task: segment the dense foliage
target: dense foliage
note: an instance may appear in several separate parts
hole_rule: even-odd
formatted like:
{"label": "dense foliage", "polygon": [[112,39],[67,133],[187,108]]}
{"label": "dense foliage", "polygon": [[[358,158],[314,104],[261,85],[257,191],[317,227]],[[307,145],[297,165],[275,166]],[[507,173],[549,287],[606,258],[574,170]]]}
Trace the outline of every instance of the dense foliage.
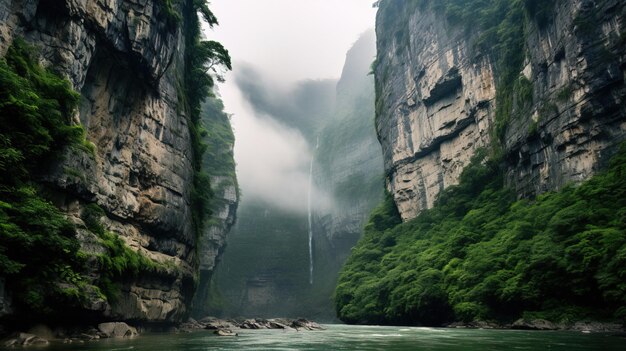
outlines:
{"label": "dense foliage", "polygon": [[121,283],[125,280],[131,278],[136,278],[143,273],[157,273],[161,271],[165,272],[175,268],[163,263],[157,262],[147,257],[141,253],[130,248],[123,240],[120,236],[112,232],[107,231],[101,221],[106,215],[105,211],[96,204],[92,203],[85,206],[81,213],[81,218],[89,231],[97,236],[99,243],[106,252],[88,258],[97,260],[96,266],[99,273],[98,278],[94,282],[101,297],[105,299],[109,302],[115,302],[121,293]]}
{"label": "dense foliage", "polygon": [[[211,191],[216,194],[223,194],[226,187],[235,186],[235,191],[239,191],[238,185],[235,172],[235,164],[233,150],[235,140],[232,128],[230,124],[230,116],[223,111],[224,107],[222,101],[216,97],[208,97],[202,106],[201,117],[201,122],[205,126],[206,130],[203,140],[206,146],[202,162],[202,166],[206,173],[211,177],[220,177],[220,182],[211,184]],[[228,204],[228,200],[217,197],[213,197],[208,207],[212,213],[216,213],[222,209]],[[210,225],[216,225],[220,220],[213,217],[205,224]]]}
{"label": "dense foliage", "polygon": [[51,300],[68,295],[60,283],[74,284],[79,280],[85,258],[80,252],[73,224],[66,219],[59,210],[42,196],[42,192],[33,181],[33,175],[59,156],[61,150],[69,146],[91,152],[85,139],[82,127],[71,124],[71,117],[80,96],[71,89],[70,82],[37,65],[35,50],[18,38],[9,49],[5,58],[0,59],[0,276],[5,277],[17,305],[37,312],[51,312]]}
{"label": "dense foliage", "polygon": [[559,191],[542,195],[533,200],[516,200],[513,192],[503,186],[502,174],[494,162],[480,162],[485,156],[477,156],[461,175],[460,184],[443,191],[433,209],[425,211],[412,221],[398,225],[399,220],[393,203],[390,198],[372,215],[363,238],[354,250],[343,271],[336,292],[336,308],[340,319],[350,323],[387,323],[437,325],[455,320],[469,321],[491,319],[507,321],[520,317],[540,317],[555,321],[567,322],[586,317],[626,319],[626,171],[626,146],[610,163],[609,169],[577,187],[569,186]]}
{"label": "dense foliage", "polygon": [[210,205],[212,194],[209,175],[202,168],[202,158],[208,147],[203,141],[208,134],[201,119],[201,107],[206,98],[212,95],[212,90],[214,83],[214,77],[218,80],[223,80],[220,69],[232,69],[231,60],[228,52],[219,42],[201,40],[201,30],[199,12],[210,27],[218,24],[217,19],[208,7],[205,0],[190,0],[184,12],[187,25],[185,33],[185,74],[182,91],[180,91],[182,105],[188,114],[190,119],[189,128],[192,140],[193,153],[194,179],[192,193],[192,214],[197,236],[201,233],[205,222],[210,213]]}

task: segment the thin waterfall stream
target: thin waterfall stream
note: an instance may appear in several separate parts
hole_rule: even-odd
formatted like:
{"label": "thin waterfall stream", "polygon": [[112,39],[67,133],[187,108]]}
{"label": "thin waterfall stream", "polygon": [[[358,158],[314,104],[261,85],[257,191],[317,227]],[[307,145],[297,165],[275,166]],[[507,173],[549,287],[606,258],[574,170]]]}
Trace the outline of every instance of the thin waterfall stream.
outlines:
{"label": "thin waterfall stream", "polygon": [[[307,197],[308,199],[308,239],[309,261],[309,284],[312,285],[313,283],[314,263],[313,260],[313,252],[312,243],[313,239],[312,220],[312,179],[314,159],[315,159],[314,154],[311,156],[309,176],[308,193]],[[317,136],[315,150],[319,149],[319,136]]]}

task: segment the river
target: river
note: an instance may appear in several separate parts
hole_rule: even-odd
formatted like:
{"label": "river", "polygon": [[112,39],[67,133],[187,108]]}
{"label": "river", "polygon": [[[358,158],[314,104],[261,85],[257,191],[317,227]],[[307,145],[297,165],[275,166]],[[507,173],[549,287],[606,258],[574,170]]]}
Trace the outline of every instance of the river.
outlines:
{"label": "river", "polygon": [[216,350],[378,350],[393,351],[416,350],[440,351],[449,350],[565,350],[569,351],[582,350],[622,351],[626,349],[626,338],[622,335],[596,333],[586,334],[579,332],[487,330],[424,328],[332,325],[326,325],[327,330],[319,331],[241,330],[238,337],[219,337],[208,331],[199,331],[191,333],[142,335],[133,339],[104,340],[82,344],[54,344],[44,349],[50,351],[86,350],[119,351],[127,350],[140,351],[193,351]]}

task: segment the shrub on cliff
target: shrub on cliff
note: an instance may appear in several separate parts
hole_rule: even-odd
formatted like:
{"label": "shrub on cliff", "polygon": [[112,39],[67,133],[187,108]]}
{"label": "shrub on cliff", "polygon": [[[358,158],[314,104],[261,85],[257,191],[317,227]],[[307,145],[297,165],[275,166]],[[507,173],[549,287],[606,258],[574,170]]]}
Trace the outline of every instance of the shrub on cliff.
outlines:
{"label": "shrub on cliff", "polygon": [[62,149],[69,146],[82,147],[86,145],[82,127],[71,124],[71,116],[80,96],[73,91],[68,81],[39,66],[36,59],[34,49],[18,38],[9,49],[5,57],[0,60],[0,276],[4,277],[17,305],[38,312],[51,312],[52,300],[57,300],[68,294],[58,283],[74,284],[78,282],[85,258],[80,254],[73,224],[68,221],[59,210],[42,196],[42,192],[33,180],[33,176],[58,156]]}

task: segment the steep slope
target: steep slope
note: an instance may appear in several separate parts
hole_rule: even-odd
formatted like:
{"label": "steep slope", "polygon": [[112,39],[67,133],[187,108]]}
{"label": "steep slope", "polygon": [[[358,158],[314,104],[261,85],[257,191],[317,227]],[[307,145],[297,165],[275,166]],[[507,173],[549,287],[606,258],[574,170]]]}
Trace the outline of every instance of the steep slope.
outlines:
{"label": "steep slope", "polygon": [[267,318],[308,316],[311,306],[309,302],[307,234],[306,216],[301,213],[281,209],[261,201],[245,198],[245,189],[244,198],[238,211],[238,219],[227,239],[227,248],[211,282],[215,290],[213,294],[219,298],[209,306],[210,315],[227,317],[260,317]]}
{"label": "steep slope", "polygon": [[[69,236],[80,244],[75,268],[47,278],[50,290],[35,296],[13,295],[14,305],[5,311],[16,313],[7,317],[21,319],[48,317],[57,322],[86,319],[118,319],[142,322],[175,322],[187,315],[196,283],[198,230],[201,226],[205,197],[195,195],[203,188],[208,189],[208,183],[201,181],[195,159],[199,154],[194,106],[208,83],[203,75],[196,75],[193,88],[187,77],[194,67],[190,57],[197,44],[198,9],[192,1],[95,1],[1,0],[0,5],[0,54],[5,55],[11,46],[23,38],[38,62],[61,77],[67,77],[70,86],[81,94],[77,112],[67,115],[67,124],[86,131],[83,148],[65,147],[52,162],[44,164],[33,173],[38,191],[57,206],[75,227],[75,236]],[[2,301],[9,301],[13,290],[30,277],[1,272],[7,279]],[[55,295],[58,289],[63,297],[60,302]]]}

